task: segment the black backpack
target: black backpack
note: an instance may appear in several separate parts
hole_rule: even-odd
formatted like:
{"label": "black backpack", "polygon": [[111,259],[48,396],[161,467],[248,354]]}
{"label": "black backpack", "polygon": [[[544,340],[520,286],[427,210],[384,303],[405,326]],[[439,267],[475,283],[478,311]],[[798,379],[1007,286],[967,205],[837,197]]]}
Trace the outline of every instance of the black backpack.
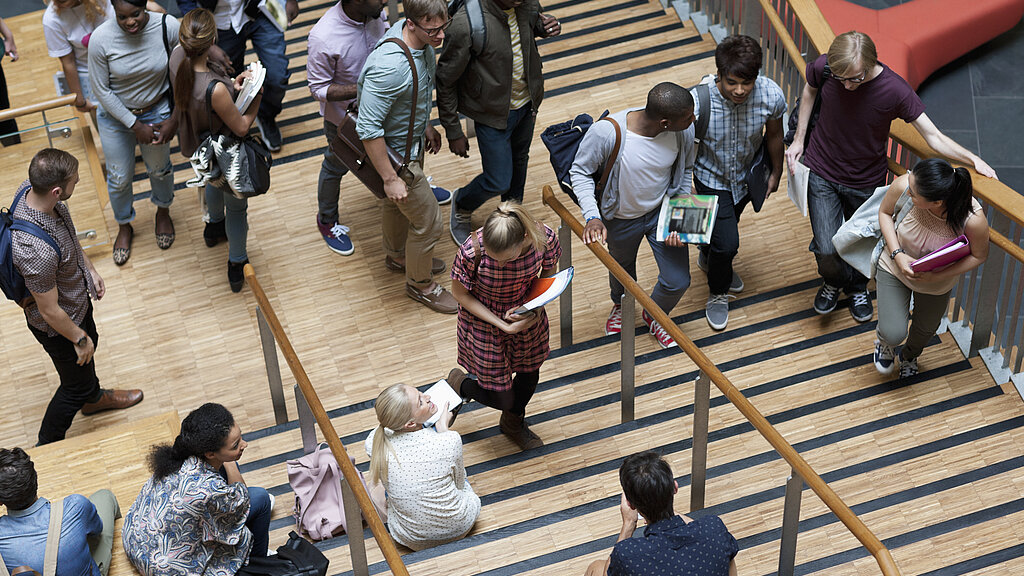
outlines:
{"label": "black backpack", "polygon": [[13,248],[12,232],[16,230],[30,234],[43,240],[54,249],[59,261],[61,257],[60,247],[50,234],[34,223],[13,217],[13,213],[16,207],[30,188],[30,184],[26,181],[18,190],[9,209],[0,209],[0,289],[8,299],[20,304],[30,293],[25,285],[23,277],[14,265],[12,252]]}
{"label": "black backpack", "polygon": [[448,11],[449,17],[454,17],[457,11],[465,5],[470,30],[471,50],[474,55],[481,54],[486,44],[486,29],[483,10],[481,0],[451,0],[448,4]]}
{"label": "black backpack", "polygon": [[[574,119],[547,127],[540,136],[550,155],[550,161],[561,189],[579,206],[579,201],[571,186],[570,173],[578,148],[585,134],[595,122],[589,114],[580,114]],[[602,168],[599,178],[597,174],[592,175],[595,181],[595,199],[600,207],[602,194],[612,167],[616,160],[621,144],[621,130],[617,122],[611,119],[606,109],[597,120],[607,119],[615,126],[616,142],[611,155]]]}

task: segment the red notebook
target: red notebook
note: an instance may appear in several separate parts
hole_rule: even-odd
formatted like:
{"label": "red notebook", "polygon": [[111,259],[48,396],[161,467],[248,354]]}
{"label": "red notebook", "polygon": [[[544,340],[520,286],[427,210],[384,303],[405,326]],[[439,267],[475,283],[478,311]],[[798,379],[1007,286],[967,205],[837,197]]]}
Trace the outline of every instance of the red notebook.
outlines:
{"label": "red notebook", "polygon": [[911,268],[916,272],[925,272],[935,270],[952,264],[967,256],[971,252],[969,242],[966,236],[962,235],[938,249],[918,259],[911,263]]}

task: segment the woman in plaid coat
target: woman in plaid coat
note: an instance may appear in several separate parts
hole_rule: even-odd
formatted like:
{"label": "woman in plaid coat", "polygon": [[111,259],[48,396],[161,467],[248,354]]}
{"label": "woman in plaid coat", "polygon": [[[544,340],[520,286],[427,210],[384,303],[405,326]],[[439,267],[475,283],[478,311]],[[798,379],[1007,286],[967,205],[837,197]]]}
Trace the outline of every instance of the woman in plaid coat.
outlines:
{"label": "woman in plaid coat", "polygon": [[470,374],[456,390],[463,396],[502,411],[500,430],[523,450],[539,447],[544,444],[527,426],[524,419],[526,406],[536,390],[540,367],[549,354],[548,320],[543,307],[522,315],[511,312],[527,301],[527,294],[536,277],[553,275],[561,251],[556,235],[550,228],[538,222],[518,203],[504,202],[490,215],[482,228],[472,233],[462,245],[452,267],[452,291],[460,306],[458,320],[458,361]]}

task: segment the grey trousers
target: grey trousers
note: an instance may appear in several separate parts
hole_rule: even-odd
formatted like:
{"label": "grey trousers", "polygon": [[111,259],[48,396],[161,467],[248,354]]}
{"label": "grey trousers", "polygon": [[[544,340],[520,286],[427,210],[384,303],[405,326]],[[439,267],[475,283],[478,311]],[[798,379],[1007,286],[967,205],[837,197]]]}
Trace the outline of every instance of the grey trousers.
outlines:
{"label": "grey trousers", "polygon": [[[878,267],[876,271],[876,296],[878,311],[877,335],[880,341],[895,348],[906,339],[900,357],[905,360],[912,360],[918,357],[929,340],[936,332],[947,309],[950,292],[940,295],[925,294],[913,291],[885,269]],[[911,296],[913,296],[914,307],[912,313],[910,309]]]}
{"label": "grey trousers", "polygon": [[102,576],[107,576],[111,563],[115,519],[122,517],[119,505],[113,493],[109,490],[104,489],[96,492],[88,498],[94,505],[103,524],[103,529],[99,534],[91,535],[87,538],[91,556],[99,568]]}

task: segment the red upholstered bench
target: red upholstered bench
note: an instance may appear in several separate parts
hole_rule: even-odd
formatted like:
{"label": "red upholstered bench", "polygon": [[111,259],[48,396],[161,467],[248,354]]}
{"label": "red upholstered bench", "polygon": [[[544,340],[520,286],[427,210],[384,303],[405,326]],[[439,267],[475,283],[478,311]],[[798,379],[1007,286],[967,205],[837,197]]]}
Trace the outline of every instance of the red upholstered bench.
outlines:
{"label": "red upholstered bench", "polygon": [[843,0],[817,0],[818,6],[836,34],[854,30],[868,34],[876,44],[880,60],[902,76],[915,89],[932,73],[939,68],[1014,27],[1024,16],[1024,0],[917,0],[880,10],[865,8]]}

